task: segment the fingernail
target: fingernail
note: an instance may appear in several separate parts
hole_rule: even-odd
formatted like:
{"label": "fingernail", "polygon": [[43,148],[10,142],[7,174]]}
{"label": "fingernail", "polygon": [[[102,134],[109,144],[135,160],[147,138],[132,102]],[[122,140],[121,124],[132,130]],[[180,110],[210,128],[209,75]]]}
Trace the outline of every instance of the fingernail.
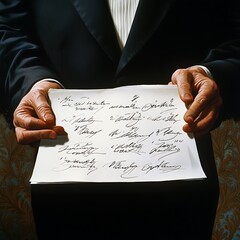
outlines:
{"label": "fingernail", "polygon": [[185,93],[184,96],[185,99],[192,99],[192,98],[191,94],[187,93]]}
{"label": "fingernail", "polygon": [[189,115],[187,116],[185,116],[185,121],[188,123],[192,123],[193,121],[193,117]]}
{"label": "fingernail", "polygon": [[48,123],[52,123],[54,120],[52,114],[45,114],[43,117],[44,121]]}

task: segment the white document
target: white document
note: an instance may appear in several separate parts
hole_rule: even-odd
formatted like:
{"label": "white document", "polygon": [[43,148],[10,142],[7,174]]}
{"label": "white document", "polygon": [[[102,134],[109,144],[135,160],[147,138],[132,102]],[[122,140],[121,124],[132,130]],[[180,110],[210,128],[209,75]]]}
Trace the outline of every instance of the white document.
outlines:
{"label": "white document", "polygon": [[91,90],[50,90],[49,95],[52,107],[56,117],[56,124],[64,127],[68,135],[59,137],[55,140],[42,140],[39,149],[32,177],[31,183],[88,182],[132,182],[161,181],[187,179],[200,179],[206,177],[202,169],[194,137],[182,131],[184,123],[183,116],[186,111],[184,103],[179,99],[177,86],[159,85],[141,85],[139,86],[128,86],[111,89]]}

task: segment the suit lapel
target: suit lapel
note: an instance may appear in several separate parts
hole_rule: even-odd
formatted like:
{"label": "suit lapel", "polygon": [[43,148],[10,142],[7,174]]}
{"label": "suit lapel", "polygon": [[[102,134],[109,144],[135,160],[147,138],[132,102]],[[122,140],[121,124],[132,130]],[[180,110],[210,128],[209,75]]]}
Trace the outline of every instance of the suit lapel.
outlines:
{"label": "suit lapel", "polygon": [[127,64],[141,49],[156,30],[163,19],[166,15],[171,5],[174,0],[140,0],[129,36],[125,46],[123,50],[121,58],[118,66],[117,73],[119,73]]}
{"label": "suit lapel", "polygon": [[75,7],[82,20],[90,32],[96,40],[103,50],[113,62],[118,63],[121,53],[121,51],[116,34],[110,11],[109,10],[108,2],[105,0],[70,0]]}
{"label": "suit lapel", "polygon": [[166,15],[170,7],[175,0],[140,0],[129,36],[122,53],[120,48],[112,19],[107,0],[70,0],[76,9],[79,15],[86,26],[103,50],[114,63],[118,65],[117,70],[117,74],[121,72],[129,62],[139,52],[159,26],[159,25]]}

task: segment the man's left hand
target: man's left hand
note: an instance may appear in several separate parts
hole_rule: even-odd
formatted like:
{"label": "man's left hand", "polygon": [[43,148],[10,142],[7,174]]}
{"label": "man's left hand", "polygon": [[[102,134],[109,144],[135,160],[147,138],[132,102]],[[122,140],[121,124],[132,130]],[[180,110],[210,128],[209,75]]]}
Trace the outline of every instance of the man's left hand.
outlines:
{"label": "man's left hand", "polygon": [[215,81],[213,81],[201,67],[197,66],[193,66],[185,69],[179,69],[174,72],[170,83],[178,86],[179,95],[181,99],[187,106],[187,110],[184,116],[184,119],[186,123],[183,127],[184,132],[193,132],[195,136],[200,136],[205,134],[211,130],[215,122],[219,115],[219,111],[222,104],[222,99],[220,95],[218,87]]}

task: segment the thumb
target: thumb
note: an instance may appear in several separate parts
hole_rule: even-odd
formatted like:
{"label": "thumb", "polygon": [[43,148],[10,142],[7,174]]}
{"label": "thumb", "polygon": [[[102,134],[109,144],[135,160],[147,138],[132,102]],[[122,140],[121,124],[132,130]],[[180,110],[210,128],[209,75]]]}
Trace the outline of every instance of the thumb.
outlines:
{"label": "thumb", "polygon": [[43,120],[49,127],[51,127],[55,125],[55,117],[51,107],[49,103],[48,92],[49,89],[52,88],[59,89],[57,88],[62,88],[58,83],[54,82],[44,81],[40,81],[40,82],[34,85],[30,92],[31,92],[32,101],[32,105],[39,119]]}
{"label": "thumb", "polygon": [[33,108],[34,108],[35,112],[39,119],[43,120],[49,127],[51,127],[55,125],[55,117],[51,107],[49,103],[49,99],[48,96],[47,91],[43,91],[41,90],[39,91],[35,89],[31,94],[32,96],[31,100]]}

